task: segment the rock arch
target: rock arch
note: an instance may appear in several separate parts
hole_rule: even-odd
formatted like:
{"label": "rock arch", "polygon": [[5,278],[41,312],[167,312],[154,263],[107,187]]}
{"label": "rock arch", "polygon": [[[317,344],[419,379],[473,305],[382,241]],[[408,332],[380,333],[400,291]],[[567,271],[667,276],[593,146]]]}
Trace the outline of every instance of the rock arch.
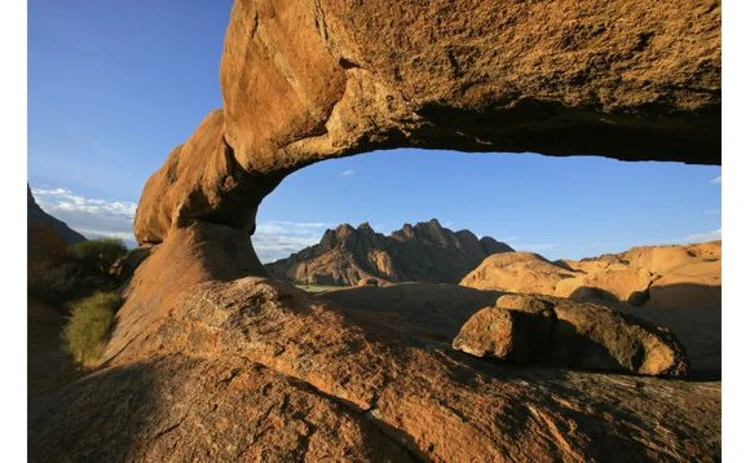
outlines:
{"label": "rock arch", "polygon": [[159,243],[133,275],[99,371],[49,394],[29,415],[30,459],[224,460],[276,457],[281,460],[355,459],[365,461],[588,461],[592,460],[715,461],[721,453],[721,385],[549,370],[494,368],[430,342],[413,341],[418,329],[409,326],[407,336],[378,323],[366,322],[327,299],[314,297],[285,282],[247,275],[263,272],[249,241],[259,203],[288,173],[322,159],[399,146],[441,147],[469,151],[534,151],[550,155],[597,154],[628,160],[647,159],[720,164],[720,9],[717,2],[664,0],[461,0],[365,1],[359,0],[235,0],[220,68],[224,108],[209,114],[185,144],[178,146],[146,184],[136,215],[135,232],[139,243]]}
{"label": "rock arch", "polygon": [[209,114],[186,143],[175,148],[163,166],[146,183],[136,215],[135,234],[139,243],[161,243],[172,229],[203,221],[254,232],[256,211],[262,199],[290,173],[317,161],[380,149],[410,146],[481,152],[536,152],[549,155],[600,155],[625,160],[655,160],[720,165],[721,61],[721,9],[718,1],[616,0],[465,1],[458,4],[448,0],[399,2],[236,0],[230,17],[220,69],[223,108]]}

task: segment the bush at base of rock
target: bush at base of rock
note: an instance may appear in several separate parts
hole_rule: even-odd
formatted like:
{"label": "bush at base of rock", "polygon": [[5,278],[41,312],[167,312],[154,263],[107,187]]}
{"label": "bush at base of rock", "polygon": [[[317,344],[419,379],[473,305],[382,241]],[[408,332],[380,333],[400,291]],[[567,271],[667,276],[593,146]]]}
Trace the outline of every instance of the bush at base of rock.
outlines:
{"label": "bush at base of rock", "polygon": [[114,238],[103,238],[99,239],[83,241],[72,246],[68,249],[68,254],[73,258],[79,261],[88,272],[98,272],[104,275],[108,274],[110,269],[117,260],[126,255],[128,251],[122,240]]}
{"label": "bush at base of rock", "polygon": [[453,348],[478,357],[490,357],[520,364],[534,364],[590,370],[617,371],[648,375],[685,376],[690,370],[685,350],[668,328],[653,325],[630,316],[602,306],[545,296],[533,296],[509,294],[500,297],[494,307],[486,307],[475,313],[463,326],[453,341]]}
{"label": "bush at base of rock", "polygon": [[114,324],[115,314],[123,302],[118,293],[110,292],[98,292],[91,296],[71,304],[71,314],[63,330],[64,347],[67,352],[71,354],[76,362],[85,368],[93,366],[98,362],[105,350]]}

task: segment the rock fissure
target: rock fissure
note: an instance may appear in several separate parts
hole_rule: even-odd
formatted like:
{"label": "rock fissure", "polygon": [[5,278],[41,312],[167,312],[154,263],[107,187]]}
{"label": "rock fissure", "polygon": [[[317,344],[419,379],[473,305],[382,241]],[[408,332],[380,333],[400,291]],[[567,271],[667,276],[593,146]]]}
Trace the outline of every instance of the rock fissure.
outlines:
{"label": "rock fissure", "polygon": [[169,426],[161,431],[158,432],[152,439],[152,440],[156,440],[173,431],[180,427],[187,417],[185,416],[184,416],[178,419],[178,421],[174,424]]}

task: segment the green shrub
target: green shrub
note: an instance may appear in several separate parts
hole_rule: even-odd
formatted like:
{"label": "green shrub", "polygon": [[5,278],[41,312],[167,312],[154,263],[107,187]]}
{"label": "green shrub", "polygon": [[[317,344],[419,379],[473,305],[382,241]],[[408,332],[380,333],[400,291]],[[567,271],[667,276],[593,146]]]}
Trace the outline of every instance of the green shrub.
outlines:
{"label": "green shrub", "polygon": [[63,330],[64,349],[73,356],[74,360],[85,368],[94,366],[103,354],[114,326],[115,314],[122,303],[122,299],[116,292],[97,292],[91,296],[75,302],[71,305],[71,313]]}
{"label": "green shrub", "polygon": [[89,240],[78,243],[67,250],[69,255],[80,262],[87,271],[96,272],[104,275],[108,274],[113,264],[121,257],[127,254],[128,251],[122,240],[114,238],[101,238],[103,239]]}

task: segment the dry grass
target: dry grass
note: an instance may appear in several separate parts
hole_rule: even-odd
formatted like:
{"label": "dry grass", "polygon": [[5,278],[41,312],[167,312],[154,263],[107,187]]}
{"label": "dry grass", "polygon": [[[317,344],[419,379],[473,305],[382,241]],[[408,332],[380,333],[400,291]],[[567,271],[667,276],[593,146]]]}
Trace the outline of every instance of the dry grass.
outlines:
{"label": "dry grass", "polygon": [[97,364],[105,350],[114,325],[115,314],[122,303],[121,297],[116,292],[97,292],[91,296],[77,301],[71,304],[71,312],[63,329],[63,338],[65,350],[72,355],[75,362],[84,368],[91,368]]}

